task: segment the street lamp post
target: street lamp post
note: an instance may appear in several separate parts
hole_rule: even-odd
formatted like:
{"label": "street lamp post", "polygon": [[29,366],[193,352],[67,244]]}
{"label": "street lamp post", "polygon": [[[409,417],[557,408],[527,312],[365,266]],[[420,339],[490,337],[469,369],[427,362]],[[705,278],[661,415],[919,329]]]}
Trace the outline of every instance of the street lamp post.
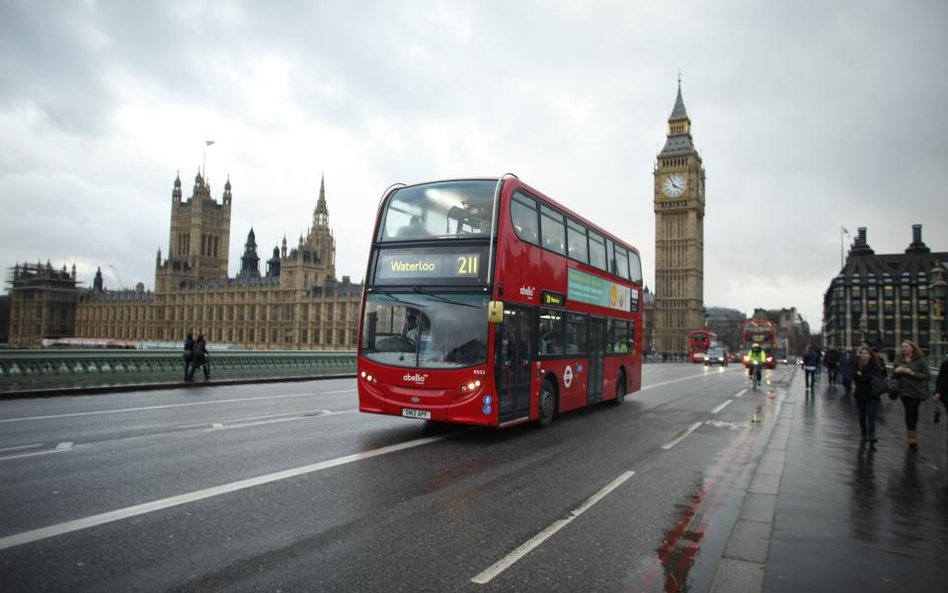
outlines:
{"label": "street lamp post", "polygon": [[[929,288],[931,297],[935,303],[935,311],[939,315],[933,316],[930,334],[930,361],[933,367],[939,367],[946,352],[945,348],[946,330],[946,305],[948,305],[948,284],[945,279],[943,266],[938,262],[930,272],[931,283]],[[931,334],[935,334],[936,339],[932,339]]]}

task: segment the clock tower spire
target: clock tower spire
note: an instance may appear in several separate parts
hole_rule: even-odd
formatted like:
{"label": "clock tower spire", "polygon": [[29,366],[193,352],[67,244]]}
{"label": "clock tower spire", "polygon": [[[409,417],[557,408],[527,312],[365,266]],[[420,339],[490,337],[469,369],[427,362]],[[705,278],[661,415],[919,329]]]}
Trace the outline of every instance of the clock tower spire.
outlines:
{"label": "clock tower spire", "polygon": [[655,338],[653,347],[663,352],[685,352],[687,348],[687,335],[690,330],[704,328],[703,275],[704,248],[703,223],[705,208],[705,171],[691,134],[691,122],[684,104],[679,74],[677,96],[669,119],[665,145],[657,157],[654,169],[655,257]]}

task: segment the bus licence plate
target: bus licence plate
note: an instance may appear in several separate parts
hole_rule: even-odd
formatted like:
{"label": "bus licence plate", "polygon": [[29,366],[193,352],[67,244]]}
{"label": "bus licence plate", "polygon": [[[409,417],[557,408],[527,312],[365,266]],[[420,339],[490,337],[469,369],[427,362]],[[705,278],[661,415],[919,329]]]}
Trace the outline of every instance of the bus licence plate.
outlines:
{"label": "bus licence plate", "polygon": [[406,417],[422,419],[431,420],[431,412],[427,410],[420,410],[408,408],[402,408],[402,416]]}

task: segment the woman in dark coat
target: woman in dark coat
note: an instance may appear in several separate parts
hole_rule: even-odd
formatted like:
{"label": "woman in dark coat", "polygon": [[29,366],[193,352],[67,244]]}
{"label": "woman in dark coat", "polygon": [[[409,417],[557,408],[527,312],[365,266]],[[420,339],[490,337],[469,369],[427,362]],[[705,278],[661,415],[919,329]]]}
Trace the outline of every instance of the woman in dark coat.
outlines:
{"label": "woman in dark coat", "polygon": [[192,332],[188,332],[184,344],[182,357],[183,361],[184,381],[188,381],[190,376],[190,369],[192,361],[194,345],[195,344]]}
{"label": "woman in dark coat", "polygon": [[199,334],[195,342],[194,347],[193,358],[191,366],[190,378],[193,380],[194,373],[197,368],[203,368],[204,380],[207,381],[209,377],[209,373],[208,354],[205,339],[203,334]]}
{"label": "woman in dark coat", "polygon": [[929,397],[928,384],[930,372],[926,358],[917,345],[911,341],[907,340],[902,342],[900,354],[894,364],[893,375],[898,381],[898,393],[905,409],[905,419],[908,447],[913,450],[918,450],[917,434],[916,430],[920,403]]}
{"label": "woman in dark coat", "polygon": [[885,377],[885,369],[880,367],[877,356],[867,346],[859,347],[853,378],[855,388],[853,395],[858,407],[859,419],[862,440],[868,440],[872,443],[878,442],[875,433],[877,412],[879,407],[881,394],[873,393],[872,384],[872,377]]}
{"label": "woman in dark coat", "polygon": [[839,373],[844,389],[846,396],[851,395],[852,391],[852,384],[856,361],[852,350],[846,350],[842,356],[839,363]]}

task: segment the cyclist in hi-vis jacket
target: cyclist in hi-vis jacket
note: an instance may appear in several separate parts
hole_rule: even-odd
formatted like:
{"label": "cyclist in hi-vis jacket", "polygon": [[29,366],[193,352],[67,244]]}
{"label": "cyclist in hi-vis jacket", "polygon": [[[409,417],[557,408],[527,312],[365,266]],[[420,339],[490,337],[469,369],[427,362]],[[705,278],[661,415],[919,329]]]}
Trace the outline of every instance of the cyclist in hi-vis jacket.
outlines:
{"label": "cyclist in hi-vis jacket", "polygon": [[766,360],[766,352],[762,349],[758,343],[754,343],[747,354],[748,367],[749,377],[754,378],[755,367],[754,363],[757,362],[758,364],[756,367],[758,373]]}

